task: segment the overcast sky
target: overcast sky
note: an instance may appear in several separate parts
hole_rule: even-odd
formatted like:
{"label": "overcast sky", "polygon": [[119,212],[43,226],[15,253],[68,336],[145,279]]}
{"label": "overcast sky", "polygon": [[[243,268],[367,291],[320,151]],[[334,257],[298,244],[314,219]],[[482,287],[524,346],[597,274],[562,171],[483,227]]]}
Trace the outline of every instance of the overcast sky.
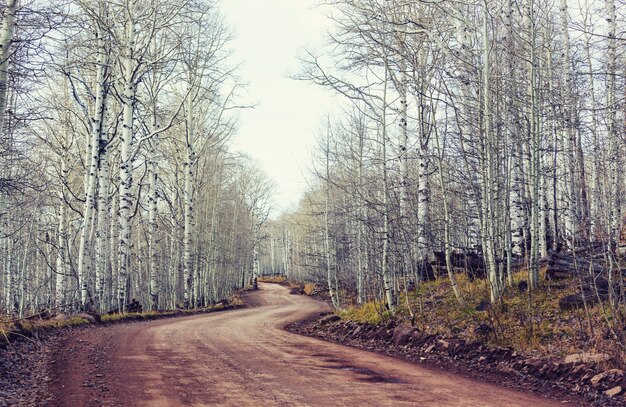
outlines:
{"label": "overcast sky", "polygon": [[246,153],[256,159],[267,174],[277,184],[276,212],[295,207],[307,187],[303,174],[310,166],[310,154],[325,113],[331,110],[333,99],[329,93],[314,85],[290,79],[289,75],[299,72],[300,67],[298,59],[304,49],[318,49],[329,24],[322,9],[313,7],[316,0],[222,0],[222,10],[230,27],[235,31],[236,38],[231,45],[234,51],[233,60],[243,62],[239,73],[243,81],[249,82],[246,100],[256,104],[255,108],[242,113],[240,130],[234,141],[235,149]]}

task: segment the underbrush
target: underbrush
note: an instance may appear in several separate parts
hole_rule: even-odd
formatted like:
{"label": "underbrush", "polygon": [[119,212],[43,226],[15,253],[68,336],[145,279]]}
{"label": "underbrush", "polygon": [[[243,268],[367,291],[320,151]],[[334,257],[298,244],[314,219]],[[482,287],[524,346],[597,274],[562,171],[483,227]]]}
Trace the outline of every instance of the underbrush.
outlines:
{"label": "underbrush", "polygon": [[527,278],[526,272],[520,271],[513,276],[513,285],[504,292],[500,300],[494,304],[490,304],[488,283],[484,280],[471,280],[464,274],[457,274],[456,278],[468,307],[460,307],[454,295],[448,278],[441,278],[420,284],[418,289],[400,295],[394,317],[381,302],[369,302],[360,306],[352,305],[336,313],[343,319],[366,324],[379,324],[392,317],[399,323],[415,325],[422,333],[439,334],[450,337],[461,337],[470,341],[479,341],[497,347],[510,347],[517,351],[559,357],[578,352],[605,353],[615,356],[613,365],[624,365],[619,344],[607,329],[607,316],[601,304],[591,305],[586,309],[560,310],[559,299],[577,291],[577,283],[572,280],[547,281],[542,277],[542,287],[532,292],[518,289],[518,284]]}

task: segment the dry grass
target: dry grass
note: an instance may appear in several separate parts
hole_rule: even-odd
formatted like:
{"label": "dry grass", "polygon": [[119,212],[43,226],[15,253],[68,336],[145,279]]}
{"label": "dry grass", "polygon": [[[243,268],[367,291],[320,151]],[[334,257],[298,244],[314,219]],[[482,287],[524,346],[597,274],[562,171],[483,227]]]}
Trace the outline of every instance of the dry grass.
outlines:
{"label": "dry grass", "polygon": [[234,306],[239,307],[243,306],[246,304],[244,302],[238,294],[233,294],[229,300],[229,303]]}
{"label": "dry grass", "polygon": [[287,284],[287,278],[284,276],[279,276],[262,276],[257,279],[258,282],[270,283],[281,284]]}
{"label": "dry grass", "polygon": [[314,293],[316,289],[316,285],[313,283],[305,283],[304,286],[303,291],[306,295],[310,296]]}
{"label": "dry grass", "polygon": [[[77,315],[63,318],[64,319],[25,319],[17,321],[0,321],[0,345],[12,341],[14,337],[25,336],[30,336],[39,332],[44,332],[50,330],[87,325],[92,323],[86,318]],[[245,305],[240,297],[235,294],[227,304],[222,303],[209,307],[198,309],[167,311],[150,311],[139,313],[127,313],[121,314],[117,313],[100,315],[100,323],[119,323],[133,321],[151,320],[182,315],[192,315],[202,313],[208,313],[221,310],[232,306],[239,307]]]}

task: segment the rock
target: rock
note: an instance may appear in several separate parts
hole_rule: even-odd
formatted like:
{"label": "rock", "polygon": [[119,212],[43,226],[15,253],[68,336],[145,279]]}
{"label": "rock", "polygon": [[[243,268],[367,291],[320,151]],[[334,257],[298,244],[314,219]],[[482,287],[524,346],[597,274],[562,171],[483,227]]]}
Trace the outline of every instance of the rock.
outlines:
{"label": "rock", "polygon": [[394,329],[393,333],[392,340],[395,346],[399,346],[404,345],[410,340],[412,335],[415,331],[414,327],[399,326]]}
{"label": "rock", "polygon": [[414,343],[414,345],[419,342],[423,342],[424,338],[424,336],[417,330],[415,330],[411,336],[411,339]]}
{"label": "rock", "polygon": [[613,397],[620,394],[623,390],[621,386],[617,386],[605,391],[604,394],[610,397]]}
{"label": "rock", "polygon": [[610,370],[600,373],[592,377],[590,381],[592,386],[596,387],[600,385],[600,383],[607,381],[615,381],[616,378],[620,380],[623,376],[623,371],[620,369],[610,369]]}
{"label": "rock", "polygon": [[591,362],[596,363],[605,361],[610,358],[608,354],[602,353],[576,353],[568,355],[564,358],[564,363],[567,364],[590,363]]}
{"label": "rock", "polygon": [[335,315],[330,315],[320,320],[320,325],[324,325],[335,322],[341,320],[341,319],[339,316]]}
{"label": "rock", "polygon": [[448,349],[450,346],[449,342],[446,341],[442,339],[439,339],[437,342],[438,346],[443,349]]}

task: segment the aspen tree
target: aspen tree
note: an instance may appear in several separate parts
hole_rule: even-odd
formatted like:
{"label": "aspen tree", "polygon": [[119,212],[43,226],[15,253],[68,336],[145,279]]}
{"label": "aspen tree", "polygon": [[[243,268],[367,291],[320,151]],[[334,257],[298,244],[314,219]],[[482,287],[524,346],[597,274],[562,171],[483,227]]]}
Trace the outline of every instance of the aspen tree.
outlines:
{"label": "aspen tree", "polygon": [[2,25],[0,28],[0,133],[4,141],[5,121],[8,97],[9,71],[9,63],[12,50],[13,37],[18,8],[18,0],[6,0],[2,13]]}
{"label": "aspen tree", "polygon": [[[89,255],[89,235],[92,229],[92,219],[96,210],[96,198],[98,175],[98,170],[100,159],[100,149],[103,131],[103,125],[105,117],[107,94],[107,84],[109,73],[109,57],[108,42],[105,37],[105,31],[100,26],[100,22],[96,20],[95,25],[97,57],[96,62],[95,100],[90,119],[91,126],[87,146],[88,167],[86,168],[85,201],[83,209],[83,219],[81,225],[77,264],[77,273],[80,290],[81,307],[88,307],[90,262]],[[96,275],[96,285],[98,293],[101,285],[100,276]],[[99,16],[104,19],[105,11],[100,3]],[[100,195],[107,194],[101,190]]]}

